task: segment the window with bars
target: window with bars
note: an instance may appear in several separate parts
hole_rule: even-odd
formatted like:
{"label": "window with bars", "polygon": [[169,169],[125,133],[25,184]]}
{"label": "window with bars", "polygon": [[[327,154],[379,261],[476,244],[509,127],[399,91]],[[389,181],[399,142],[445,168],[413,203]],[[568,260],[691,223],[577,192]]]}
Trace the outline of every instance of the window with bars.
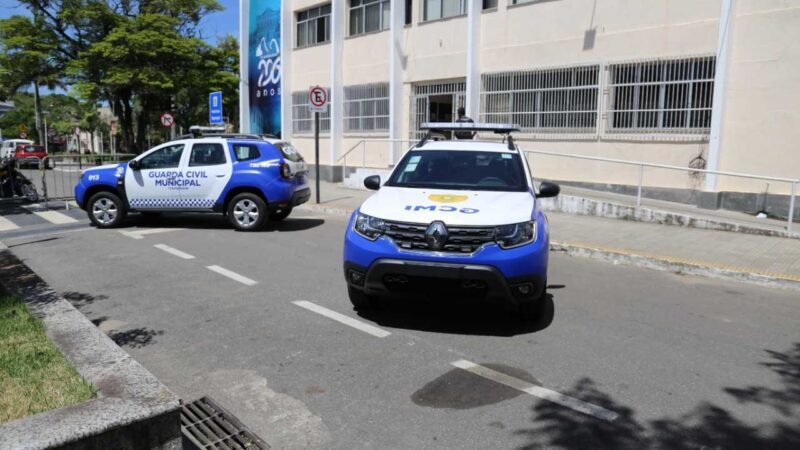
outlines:
{"label": "window with bars", "polygon": [[344,132],[364,132],[389,131],[389,84],[385,83],[370,84],[349,86],[344,87]]}
{"label": "window with bars", "polygon": [[389,29],[390,25],[390,0],[350,0],[349,25],[349,35],[352,36],[376,31]]}
{"label": "window with bars", "polygon": [[330,26],[331,4],[329,3],[317,7],[302,11],[296,13],[296,25],[297,37],[296,44],[298,48],[304,47],[320,43],[328,42],[330,39]]}
{"label": "window with bars", "polygon": [[591,65],[530,71],[487,74],[482,75],[481,110],[480,122],[497,123],[517,123],[525,133],[559,132],[584,133],[595,133],[598,117],[599,77],[599,65]]}
{"label": "window with bars", "polygon": [[707,133],[710,128],[715,70],[715,56],[651,61],[608,65],[608,82],[609,94],[607,114],[607,127],[609,132],[690,133],[688,134]]}
{"label": "window with bars", "polygon": [[[294,134],[308,134],[314,132],[314,119],[313,114],[309,109],[309,91],[304,91],[292,92],[292,125]],[[320,133],[328,133],[330,130],[330,119],[331,103],[329,100],[327,112],[320,113]]]}

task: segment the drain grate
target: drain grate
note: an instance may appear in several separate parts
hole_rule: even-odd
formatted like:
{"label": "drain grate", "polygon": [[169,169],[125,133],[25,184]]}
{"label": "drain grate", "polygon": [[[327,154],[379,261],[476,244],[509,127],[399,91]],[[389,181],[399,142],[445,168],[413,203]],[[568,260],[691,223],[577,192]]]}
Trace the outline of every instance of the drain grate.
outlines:
{"label": "drain grate", "polygon": [[181,413],[181,429],[184,436],[200,449],[246,449],[250,450],[263,449],[270,449],[269,445],[253,433],[229,412],[207,396],[187,404],[183,405]]}

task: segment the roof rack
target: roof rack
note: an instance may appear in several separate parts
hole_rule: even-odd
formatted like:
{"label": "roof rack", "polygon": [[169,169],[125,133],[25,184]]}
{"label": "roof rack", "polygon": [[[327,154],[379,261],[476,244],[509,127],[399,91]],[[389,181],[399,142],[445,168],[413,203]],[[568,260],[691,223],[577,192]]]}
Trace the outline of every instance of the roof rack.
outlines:
{"label": "roof rack", "polygon": [[513,124],[478,123],[468,122],[428,122],[422,124],[420,128],[427,131],[425,135],[417,144],[415,147],[422,147],[431,137],[433,132],[444,131],[457,131],[492,132],[496,134],[508,135],[508,150],[516,150],[511,133],[513,132],[520,131],[519,125]]}
{"label": "roof rack", "polygon": [[275,136],[270,134],[232,133],[228,133],[225,131],[225,127],[207,127],[194,125],[189,128],[191,134],[181,135],[176,139],[185,139],[207,137],[212,137],[238,139],[254,139],[258,140],[273,139],[279,139]]}

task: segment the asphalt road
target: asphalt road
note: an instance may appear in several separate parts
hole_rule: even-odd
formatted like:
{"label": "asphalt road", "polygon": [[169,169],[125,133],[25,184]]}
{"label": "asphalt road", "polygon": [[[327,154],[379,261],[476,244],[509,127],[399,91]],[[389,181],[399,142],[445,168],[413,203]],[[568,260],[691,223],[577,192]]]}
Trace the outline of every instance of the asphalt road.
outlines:
{"label": "asphalt road", "polygon": [[348,301],[341,269],[344,218],[299,213],[261,233],[236,233],[216,216],[171,217],[131,221],[131,226],[120,230],[97,230],[80,223],[0,233],[0,237],[12,250],[169,387],[188,401],[209,394],[275,448],[678,448],[796,448],[800,447],[800,301],[798,293],[669,274],[554,254],[551,259],[549,313],[539,323],[525,324],[493,305],[426,300],[404,303],[393,302],[374,312],[355,312]]}

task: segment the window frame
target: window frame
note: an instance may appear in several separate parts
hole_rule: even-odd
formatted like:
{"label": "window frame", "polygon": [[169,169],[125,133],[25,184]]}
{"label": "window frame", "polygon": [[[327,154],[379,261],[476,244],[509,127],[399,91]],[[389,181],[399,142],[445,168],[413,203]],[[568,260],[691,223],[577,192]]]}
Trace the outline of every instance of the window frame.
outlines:
{"label": "window frame", "polygon": [[[348,10],[348,36],[356,36],[385,31],[390,29],[391,23],[391,0],[350,0]],[[366,30],[367,8],[373,5],[377,5],[378,9],[378,28],[373,30]],[[360,13],[360,29],[353,31],[353,17],[354,13]],[[353,6],[353,4],[357,2],[360,4]],[[385,16],[388,10],[389,17]]]}
{"label": "window frame", "polygon": [[[299,135],[306,135],[314,133],[314,118],[313,114],[309,109],[308,90],[296,91],[292,92],[292,133]],[[320,113],[320,134],[325,135],[330,133],[331,118],[330,117],[333,102],[329,100],[327,111]]]}
{"label": "window frame", "polygon": [[[389,107],[389,92],[390,88],[387,82],[346,86],[344,88],[343,128],[345,133],[387,133],[389,129],[390,114]],[[371,113],[365,114],[365,109],[371,109]]]}
{"label": "window frame", "polygon": [[[261,152],[257,145],[248,143],[231,143],[232,147],[234,158],[235,156],[237,162],[249,161],[261,158]],[[257,154],[257,156],[246,158],[240,158],[237,151],[237,147],[246,147],[252,149],[254,149]]]}
{"label": "window frame", "polygon": [[[174,144],[168,144],[164,146],[158,147],[141,156],[141,157],[136,160],[139,165],[139,170],[153,170],[168,169],[179,168],[185,151],[187,147],[185,143],[178,143]],[[181,147],[180,156],[177,160],[177,164],[173,166],[146,167],[142,166],[145,160],[151,157],[157,153],[164,150],[175,147]]]}
{"label": "window frame", "polygon": [[[331,13],[332,3],[325,3],[295,13],[295,48],[304,48],[324,44],[330,42],[331,24]],[[318,36],[319,32],[319,20],[324,24],[324,36],[323,40],[319,40]],[[312,26],[312,22],[315,30],[314,34],[315,38],[311,43]],[[301,35],[305,34],[305,41],[301,42]],[[304,32],[300,32],[302,26]]]}

